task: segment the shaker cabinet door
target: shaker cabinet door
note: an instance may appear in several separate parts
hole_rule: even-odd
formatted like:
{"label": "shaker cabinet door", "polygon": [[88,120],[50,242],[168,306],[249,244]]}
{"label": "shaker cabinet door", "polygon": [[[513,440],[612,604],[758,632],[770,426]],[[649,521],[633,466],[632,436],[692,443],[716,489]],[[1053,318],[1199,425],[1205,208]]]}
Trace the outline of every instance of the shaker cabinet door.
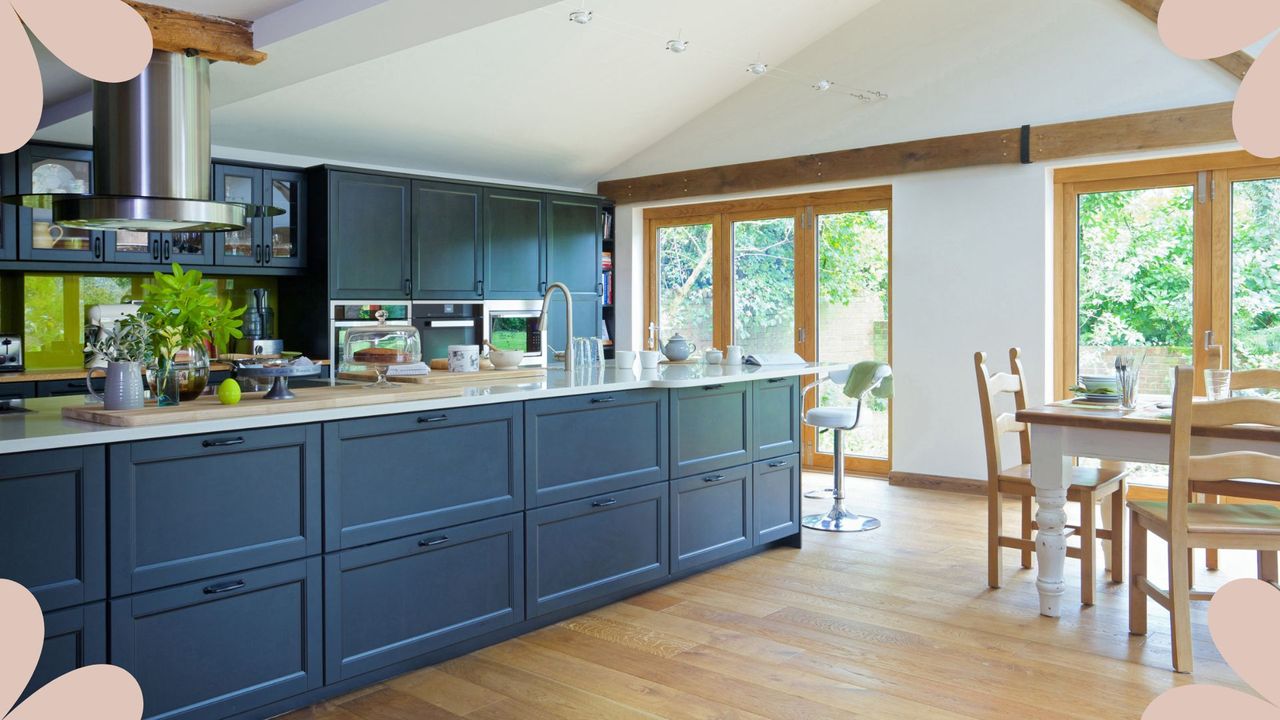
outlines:
{"label": "shaker cabinet door", "polygon": [[[17,224],[16,219],[19,212],[17,208],[4,203],[0,203],[0,261],[11,261],[17,259]],[[0,196],[10,195],[16,193],[15,183],[16,179],[15,158],[14,154],[0,154]]]}
{"label": "shaker cabinet door", "polygon": [[753,471],[753,528],[755,545],[765,544],[800,532],[800,485],[801,469],[798,455],[754,463]]}
{"label": "shaker cabinet door", "polygon": [[789,377],[754,381],[753,386],[753,406],[754,460],[760,460],[798,453],[801,445],[801,424],[800,377]]}
{"label": "shaker cabinet door", "polygon": [[331,298],[365,300],[406,299],[410,296],[411,220],[411,180],[359,173],[333,172],[329,174],[329,200],[328,257]]}
{"label": "shaker cabinet door", "polygon": [[19,698],[19,702],[62,675],[84,666],[105,663],[107,658],[106,605],[103,601],[52,612],[44,613],[45,637],[39,660],[25,689]]}
{"label": "shaker cabinet door", "polygon": [[725,384],[683,388],[671,391],[671,471],[674,476],[683,476],[712,471],[750,462],[754,454],[752,399],[752,386],[749,381]]}
{"label": "shaker cabinet door", "polygon": [[752,467],[745,465],[722,471],[716,471],[671,481],[671,551],[673,572],[701,566],[752,547]]}
{"label": "shaker cabinet door", "polygon": [[413,293],[414,299],[436,299],[457,300],[483,297],[483,242],[481,227],[483,189],[477,186],[421,181],[414,181],[413,186]]}
{"label": "shaker cabinet door", "polygon": [[100,446],[7,455],[0,467],[0,577],[16,581],[29,589],[46,612],[104,598],[106,591],[106,488],[104,450]]}
{"label": "shaker cabinet door", "polygon": [[601,207],[598,200],[568,196],[547,195],[547,259],[546,278],[548,282],[561,282],[568,286],[571,293],[599,294],[601,279]]}
{"label": "shaker cabinet door", "polygon": [[545,289],[544,245],[545,234],[542,195],[534,192],[489,188],[484,194],[484,292],[486,299],[539,299]]}

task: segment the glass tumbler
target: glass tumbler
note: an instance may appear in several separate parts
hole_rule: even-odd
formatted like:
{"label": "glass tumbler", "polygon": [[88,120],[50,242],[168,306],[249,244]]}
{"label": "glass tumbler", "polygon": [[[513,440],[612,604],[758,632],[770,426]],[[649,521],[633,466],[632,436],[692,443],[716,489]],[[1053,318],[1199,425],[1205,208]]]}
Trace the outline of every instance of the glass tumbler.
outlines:
{"label": "glass tumbler", "polygon": [[1205,370],[1205,382],[1207,399],[1211,401],[1227,399],[1231,396],[1230,384],[1231,376],[1231,370],[1214,370]]}

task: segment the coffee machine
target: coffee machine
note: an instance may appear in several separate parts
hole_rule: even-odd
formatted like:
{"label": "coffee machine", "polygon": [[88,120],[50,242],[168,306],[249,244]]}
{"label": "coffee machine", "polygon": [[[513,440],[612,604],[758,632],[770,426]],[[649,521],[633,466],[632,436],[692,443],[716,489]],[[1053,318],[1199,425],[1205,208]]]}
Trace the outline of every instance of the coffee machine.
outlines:
{"label": "coffee machine", "polygon": [[119,322],[138,313],[141,303],[126,303],[124,304],[109,304],[89,306],[87,310],[88,320],[85,327],[86,343],[86,352],[91,354],[86,363],[86,368],[101,368],[107,366],[107,359],[92,350],[92,343],[105,334],[114,332]]}
{"label": "coffee machine", "polygon": [[256,288],[252,290],[253,302],[247,309],[242,317],[241,331],[243,336],[236,342],[235,349],[239,354],[256,355],[278,355],[283,352],[283,341],[274,336],[274,311],[269,307],[266,289]]}

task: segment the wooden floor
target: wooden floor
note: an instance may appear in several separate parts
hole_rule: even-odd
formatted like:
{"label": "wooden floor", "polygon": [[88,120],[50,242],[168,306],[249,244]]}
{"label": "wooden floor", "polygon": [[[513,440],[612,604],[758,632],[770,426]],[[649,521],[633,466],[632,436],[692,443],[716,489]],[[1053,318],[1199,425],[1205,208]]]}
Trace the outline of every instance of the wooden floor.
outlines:
{"label": "wooden floor", "polygon": [[[1170,671],[1168,614],[1151,603],[1151,636],[1128,636],[1125,585],[1101,585],[1097,606],[1085,609],[1073,601],[1058,620],[1039,617],[1033,571],[1019,569],[1015,551],[1006,551],[1006,586],[994,592],[985,586],[985,498],[889,486],[880,480],[853,479],[851,493],[861,510],[882,518],[885,527],[866,534],[838,535],[805,531],[804,548],[773,550],[431,668],[424,669],[287,716],[288,720],[391,720],[455,718],[540,720],[544,718],[870,718],[1138,718],[1148,702],[1165,689],[1195,680],[1244,687],[1214,649],[1205,625],[1206,603],[1194,608],[1196,674],[1182,677]],[[1212,587],[1250,570],[1248,556],[1224,559],[1224,571],[1200,574],[1201,584]],[[1069,597],[1078,598],[1078,564],[1068,559]],[[1153,540],[1153,567],[1162,567],[1163,545]]]}

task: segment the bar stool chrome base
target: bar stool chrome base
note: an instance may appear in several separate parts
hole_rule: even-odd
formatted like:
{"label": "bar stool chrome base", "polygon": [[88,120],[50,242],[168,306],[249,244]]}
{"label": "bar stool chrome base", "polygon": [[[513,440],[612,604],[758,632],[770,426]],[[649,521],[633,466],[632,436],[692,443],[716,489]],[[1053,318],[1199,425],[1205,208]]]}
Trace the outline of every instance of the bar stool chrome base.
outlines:
{"label": "bar stool chrome base", "polygon": [[849,511],[841,505],[836,505],[828,513],[803,516],[801,522],[802,526],[810,529],[831,532],[863,532],[881,528],[881,521],[873,517],[861,515]]}
{"label": "bar stool chrome base", "polygon": [[835,489],[829,487],[820,489],[808,491],[802,496],[808,499],[816,499],[825,500],[834,498]]}

